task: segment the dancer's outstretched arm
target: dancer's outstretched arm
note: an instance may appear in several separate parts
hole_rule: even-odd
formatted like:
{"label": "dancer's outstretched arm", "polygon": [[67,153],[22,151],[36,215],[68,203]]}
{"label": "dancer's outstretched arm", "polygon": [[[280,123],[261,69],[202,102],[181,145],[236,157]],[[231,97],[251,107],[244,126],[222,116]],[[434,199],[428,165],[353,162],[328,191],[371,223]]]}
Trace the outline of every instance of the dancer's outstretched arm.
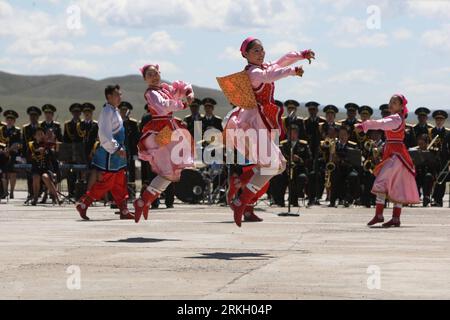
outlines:
{"label": "dancer's outstretched arm", "polygon": [[357,124],[356,127],[359,130],[366,132],[369,130],[383,130],[385,131],[398,129],[401,125],[402,123],[402,119],[400,115],[396,114],[379,120],[368,120],[360,124]]}

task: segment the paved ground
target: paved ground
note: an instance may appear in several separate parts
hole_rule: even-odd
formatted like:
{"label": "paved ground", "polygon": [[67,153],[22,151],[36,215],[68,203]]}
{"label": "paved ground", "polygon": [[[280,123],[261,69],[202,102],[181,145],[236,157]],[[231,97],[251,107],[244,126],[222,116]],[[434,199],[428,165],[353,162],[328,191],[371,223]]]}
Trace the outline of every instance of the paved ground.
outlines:
{"label": "paved ground", "polygon": [[107,298],[130,299],[293,299],[337,298],[341,299],[450,298],[450,209],[405,209],[402,229],[368,229],[365,224],[372,216],[372,210],[358,208],[348,209],[331,209],[325,208],[301,209],[301,218],[282,218],[275,214],[284,210],[262,207],[261,215],[266,221],[256,224],[245,224],[241,230],[230,223],[231,215],[227,208],[217,207],[176,205],[176,209],[152,211],[151,220],[138,225],[130,221],[119,221],[109,208],[97,207],[90,211],[92,222],[81,222],[72,207],[24,207],[20,201],[0,205],[0,298],[5,299],[78,299]]}

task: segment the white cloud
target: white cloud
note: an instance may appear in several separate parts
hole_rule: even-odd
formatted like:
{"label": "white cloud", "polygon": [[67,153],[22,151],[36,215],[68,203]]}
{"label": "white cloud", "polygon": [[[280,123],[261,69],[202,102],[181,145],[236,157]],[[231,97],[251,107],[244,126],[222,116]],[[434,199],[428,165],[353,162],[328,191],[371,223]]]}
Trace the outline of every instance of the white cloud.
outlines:
{"label": "white cloud", "polygon": [[10,53],[20,55],[38,56],[57,55],[63,55],[69,53],[74,50],[74,46],[69,42],[63,41],[39,40],[35,40],[23,38],[24,39],[19,39],[7,48],[7,52]]}
{"label": "white cloud", "polygon": [[84,11],[99,24],[125,27],[146,28],[164,26],[181,26],[211,30],[241,30],[245,27],[249,32],[263,29],[276,32],[282,32],[293,28],[298,31],[297,27],[303,24],[308,18],[308,11],[310,7],[305,0],[299,5],[298,1],[292,0],[283,1],[279,0],[254,0],[240,1],[228,0],[216,1],[194,0],[165,0],[162,6],[158,1],[138,0],[131,1],[121,0],[107,0],[101,1],[79,0],[78,3]]}
{"label": "white cloud", "polygon": [[423,44],[428,47],[437,49],[450,51],[450,24],[446,24],[439,29],[435,29],[427,31],[423,33],[421,39]]}
{"label": "white cloud", "polygon": [[333,83],[352,83],[352,82],[369,84],[378,82],[383,73],[379,71],[371,69],[354,69],[356,70],[351,70],[334,76],[329,78],[328,82]]}
{"label": "white cloud", "polygon": [[146,60],[139,60],[131,63],[130,66],[130,73],[135,74],[139,74],[139,69],[143,66],[147,64],[159,64],[162,78],[164,79],[168,79],[170,77],[177,75],[181,72],[180,68],[174,63],[170,61],[162,59],[156,59],[150,58]]}
{"label": "white cloud", "polygon": [[429,1],[423,0],[411,0],[407,1],[407,5],[410,12],[415,15],[425,16],[431,18],[443,18],[445,19],[450,18],[450,2],[447,0],[427,0]]}
{"label": "white cloud", "polygon": [[243,59],[241,54],[239,50],[238,51],[235,47],[227,46],[219,56],[219,59],[224,60],[238,61],[242,61]]}
{"label": "white cloud", "polygon": [[396,40],[406,40],[411,39],[413,35],[411,31],[405,28],[399,28],[392,33],[393,38]]}
{"label": "white cloud", "polygon": [[51,73],[68,73],[76,75],[81,75],[92,74],[98,70],[98,66],[95,64],[82,59],[60,58],[51,58],[42,56],[32,59],[28,69],[35,72],[40,72],[50,70],[56,70],[56,72]]}
{"label": "white cloud", "polygon": [[381,33],[377,33],[373,34],[366,34],[356,37],[352,39],[350,37],[348,38],[339,39],[335,41],[335,45],[342,48],[370,47],[385,47],[389,45],[388,39],[388,35]]}

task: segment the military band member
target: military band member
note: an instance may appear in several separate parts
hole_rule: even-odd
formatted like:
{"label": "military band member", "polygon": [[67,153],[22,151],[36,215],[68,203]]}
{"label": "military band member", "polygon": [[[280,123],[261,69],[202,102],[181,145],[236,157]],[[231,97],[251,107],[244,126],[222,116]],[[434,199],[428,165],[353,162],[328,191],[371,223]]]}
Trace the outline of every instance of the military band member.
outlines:
{"label": "military band member", "polygon": [[[78,103],[74,103],[68,108],[72,115],[72,119],[65,122],[64,127],[63,142],[69,144],[75,143],[78,144],[82,144],[83,138],[78,130],[77,131],[78,123],[81,121],[82,105]],[[77,176],[77,173],[71,170],[67,174],[69,197],[71,198],[75,198],[75,192]],[[77,154],[78,158],[82,158],[83,155],[78,155]],[[76,164],[76,161],[74,161],[70,164]]]}
{"label": "military band member", "polygon": [[119,107],[119,111],[123,120],[123,124],[125,128],[125,144],[127,151],[127,161],[128,181],[135,194],[136,170],[136,165],[135,163],[138,158],[138,147],[137,147],[140,137],[138,122],[136,119],[130,117],[133,107],[129,102],[123,101]]}
{"label": "military band member", "polygon": [[203,99],[202,104],[204,107],[205,114],[202,120],[202,129],[204,133],[207,129],[212,127],[220,131],[223,131],[222,123],[222,119],[214,114],[214,109],[217,104],[217,103],[214,99],[210,98],[207,98]]}
{"label": "military band member", "polygon": [[72,115],[72,119],[65,122],[64,127],[63,143],[81,143],[83,142],[83,138],[79,133],[77,130],[77,126],[78,124],[81,120],[82,109],[83,109],[82,105],[78,103],[74,103],[69,107],[69,111],[70,111]]}
{"label": "military band member", "polygon": [[319,150],[321,138],[320,128],[320,124],[325,122],[325,119],[318,116],[318,108],[320,104],[314,101],[305,103],[308,110],[309,116],[304,122],[306,137],[314,160],[313,163],[312,174],[314,174],[314,178],[316,189],[312,192],[311,197],[308,202],[308,206],[316,205],[320,205],[320,200],[322,196],[324,188],[323,185],[323,180],[320,171],[318,157],[319,159]]}
{"label": "military band member", "polygon": [[390,111],[389,110],[389,105],[387,104],[382,104],[379,108],[379,109],[381,113],[381,117],[384,118],[385,118],[391,115]]}
{"label": "military band member", "polygon": [[[430,141],[432,141],[436,136],[440,136],[436,141],[431,149],[435,152],[438,158],[440,163],[439,172],[442,170],[449,159],[450,141],[450,131],[445,128],[445,122],[448,118],[448,113],[443,110],[435,110],[432,115],[435,121],[435,127],[429,130]],[[443,207],[443,198],[445,194],[446,183],[440,184],[435,184],[434,192],[432,196],[434,201],[432,205],[438,207]]]}
{"label": "military band member", "polygon": [[429,134],[429,130],[433,128],[432,127],[428,122],[428,117],[431,112],[428,108],[421,107],[423,108],[420,108],[416,109],[415,113],[417,116],[418,122],[413,128],[415,136],[418,137],[424,134],[428,135]]}
{"label": "military band member", "polygon": [[204,116],[200,113],[200,106],[202,105],[202,101],[196,98],[195,98],[193,102],[189,106],[191,114],[183,119],[183,121],[186,125],[188,130],[194,138],[194,126],[196,121],[200,121],[201,123],[201,127],[200,125],[201,128],[203,124],[203,120]]}
{"label": "military band member", "polygon": [[382,139],[383,135],[383,131],[379,130],[369,130],[367,133],[367,140],[361,147],[364,163],[363,169],[360,175],[361,177],[361,205],[362,205],[368,208],[375,204],[376,199],[375,195],[371,192],[375,179],[373,172],[374,168],[381,160],[384,143]]}
{"label": "military band member", "polygon": [[357,138],[356,133],[354,129],[356,124],[361,123],[361,121],[357,119],[357,113],[359,109],[359,106],[355,103],[347,103],[344,107],[347,111],[347,118],[344,120],[340,122],[341,126],[345,126],[349,129],[350,135],[349,140],[354,142],[358,141]]}
{"label": "military band member", "polygon": [[305,198],[305,190],[310,198],[312,191],[309,187],[307,191],[306,188],[309,179],[313,184],[313,177],[309,177],[310,173],[309,169],[311,164],[312,156],[308,146],[308,142],[305,140],[301,140],[299,136],[299,128],[293,124],[291,127],[291,142],[287,140],[282,141],[280,148],[285,158],[289,161],[292,148],[292,160],[290,163],[291,174],[286,170],[282,175],[281,197],[276,201],[284,206],[284,195],[289,182],[290,180],[289,191],[289,201],[292,206],[299,207],[298,198]]}
{"label": "military band member", "polygon": [[330,131],[330,127],[334,131],[338,131],[340,127],[340,126],[336,121],[336,116],[339,111],[339,109],[334,105],[328,105],[323,108],[323,112],[325,113],[325,117],[326,121],[320,124],[321,140],[325,139]]}
{"label": "military band member", "polygon": [[[39,119],[42,114],[42,112],[39,108],[35,106],[30,106],[32,107],[27,108],[27,113],[29,117],[29,123],[25,124],[22,128],[22,147],[23,145],[22,153],[23,157],[29,162],[31,161],[31,154],[29,148],[29,142],[33,141],[36,130],[40,127],[39,123]],[[32,186],[32,176],[27,173],[27,181],[29,200],[32,193],[33,184]]]}
{"label": "military band member", "polygon": [[[427,207],[431,202],[431,193],[433,185],[433,181],[436,177],[437,169],[439,165],[438,163],[434,163],[430,161],[425,160],[421,165],[415,164],[416,172],[416,181],[418,190],[420,195],[422,195],[423,207]],[[427,148],[430,142],[428,134],[420,134],[417,138],[418,145],[410,150],[416,150],[420,152],[428,152]]]}
{"label": "military band member", "polygon": [[339,131],[339,138],[336,144],[336,153],[335,158],[333,161],[336,166],[331,175],[331,194],[329,207],[336,207],[336,201],[339,200],[343,203],[345,207],[349,207],[358,196],[359,190],[359,177],[357,169],[352,166],[346,159],[350,150],[353,150],[357,148],[357,143],[349,140],[350,134],[348,129],[344,124]]}
{"label": "military band member", "polygon": [[27,109],[27,113],[29,116],[29,123],[25,124],[22,128],[22,137],[24,149],[24,155],[28,160],[30,155],[29,153],[28,144],[28,143],[32,141],[33,141],[35,132],[38,127],[40,126],[39,123],[39,118],[42,114],[42,112],[38,107],[32,106],[28,108]]}
{"label": "military band member", "polygon": [[77,123],[77,135],[81,136],[83,144],[86,162],[90,165],[95,150],[98,139],[98,131],[99,129],[97,121],[93,120],[93,114],[96,108],[92,103],[87,102],[82,105],[83,120]]}
{"label": "military band member", "polygon": [[2,169],[3,179],[3,187],[4,195],[8,195],[8,187],[10,187],[9,194],[10,199],[14,199],[14,194],[16,182],[16,177],[17,175],[14,167],[17,157],[19,157],[22,147],[21,129],[15,126],[16,120],[19,116],[17,112],[13,110],[6,110],[3,114],[6,120],[3,126],[0,127],[0,143],[4,144],[6,153],[5,156],[5,164]]}
{"label": "military band member", "polygon": [[44,130],[46,134],[48,130],[51,130],[54,134],[56,138],[56,141],[61,142],[63,141],[63,137],[62,133],[61,124],[53,119],[56,112],[56,107],[50,104],[45,104],[41,109],[44,114],[45,119],[40,124],[40,128],[41,126]]}
{"label": "military band member", "polygon": [[54,151],[54,144],[48,144],[46,140],[46,134],[43,128],[37,127],[35,132],[33,141],[29,142],[29,147],[31,158],[31,163],[32,167],[31,172],[33,180],[33,199],[31,203],[32,206],[36,206],[41,188],[41,183],[44,183],[47,189],[50,193],[55,203],[62,204],[59,200],[55,185],[55,176],[59,176],[59,166]]}
{"label": "military band member", "polygon": [[[373,110],[370,106],[364,105],[358,109],[358,112],[360,116],[360,121],[363,122],[370,120],[373,114]],[[363,146],[367,139],[367,135],[363,132],[356,132],[353,127],[353,130],[352,135],[356,136],[356,138],[355,142],[357,142],[360,149],[363,150]]]}
{"label": "military band member", "polygon": [[282,116],[282,120],[284,131],[287,133],[290,125],[294,125],[298,127],[299,137],[302,139],[306,139],[306,134],[304,124],[304,120],[300,117],[298,116],[297,111],[300,106],[300,103],[295,100],[288,100],[284,102],[285,103],[279,102],[281,106],[276,103],[279,107],[283,108],[283,104],[285,106],[287,111],[286,116]]}

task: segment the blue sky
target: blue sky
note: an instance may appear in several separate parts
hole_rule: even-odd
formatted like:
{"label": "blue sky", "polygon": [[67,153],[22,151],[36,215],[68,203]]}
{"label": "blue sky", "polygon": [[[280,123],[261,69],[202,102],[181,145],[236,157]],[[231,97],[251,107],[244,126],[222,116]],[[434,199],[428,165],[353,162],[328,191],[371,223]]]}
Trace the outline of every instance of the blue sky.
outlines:
{"label": "blue sky", "polygon": [[260,38],[265,45],[268,62],[292,50],[313,49],[317,54],[317,61],[311,66],[305,65],[304,79],[290,78],[277,83],[276,97],[282,100],[294,98],[300,101],[316,100],[323,104],[333,103],[340,107],[351,101],[376,107],[388,100],[392,93],[402,92],[410,99],[410,107],[450,108],[450,1],[390,0],[320,0],[316,1],[290,0],[248,0],[244,1],[222,0],[168,0],[162,1],[142,0],[80,0],[68,1],[56,0],[12,1],[0,0],[0,70],[20,74],[68,74],[100,79],[106,77],[137,73],[137,68],[146,62],[161,63],[164,78],[170,80],[181,79],[201,86],[218,88],[214,78],[242,70],[245,63],[238,50],[243,39],[250,35]]}

